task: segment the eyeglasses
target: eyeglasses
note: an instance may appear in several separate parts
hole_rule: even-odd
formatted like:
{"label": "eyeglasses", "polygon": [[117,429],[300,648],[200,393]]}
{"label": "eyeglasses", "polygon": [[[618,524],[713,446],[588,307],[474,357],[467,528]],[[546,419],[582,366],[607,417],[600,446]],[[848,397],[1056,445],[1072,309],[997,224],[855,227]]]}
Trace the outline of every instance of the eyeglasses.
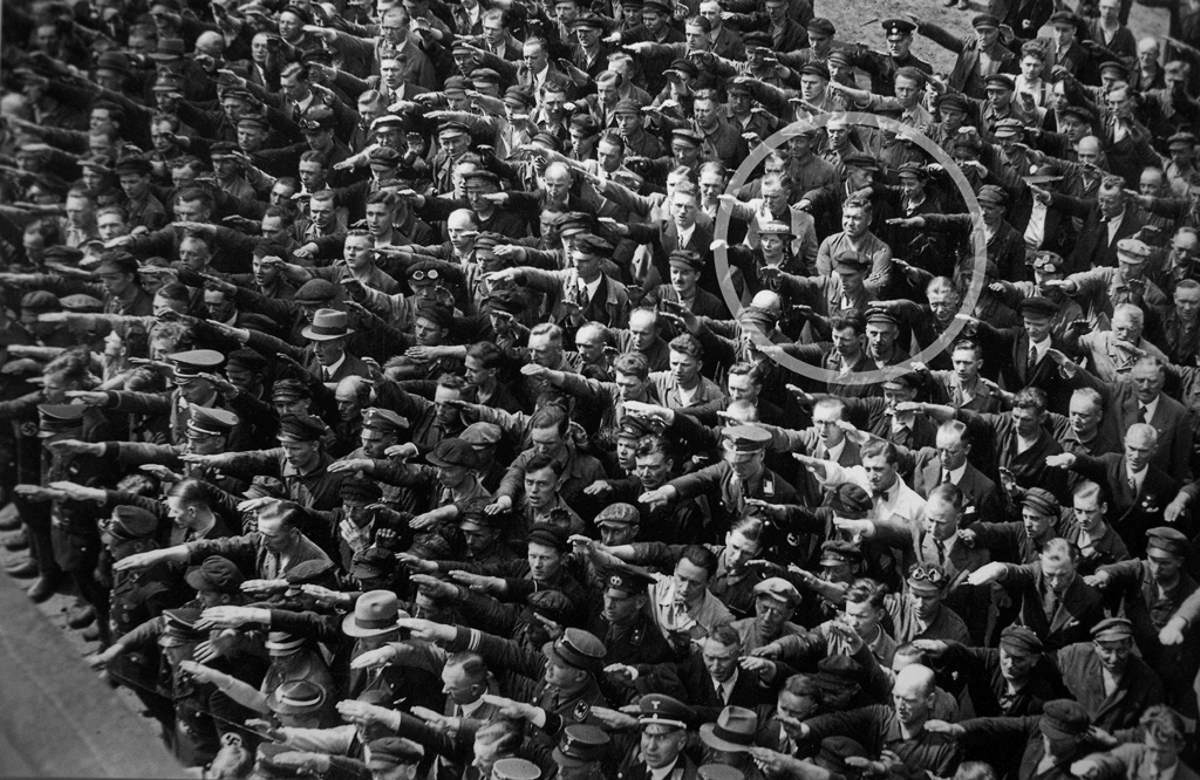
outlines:
{"label": "eyeglasses", "polygon": [[318,131],[326,129],[322,123],[316,120],[306,118],[302,118],[298,123],[300,128],[304,131]]}
{"label": "eyeglasses", "polygon": [[410,277],[412,281],[422,282],[427,280],[436,281],[441,277],[437,269],[431,269],[429,270],[418,270],[412,273]]}
{"label": "eyeglasses", "polygon": [[947,581],[946,573],[939,567],[933,566],[926,566],[918,564],[910,569],[908,576],[910,580],[918,582],[927,582],[933,585],[941,585]]}

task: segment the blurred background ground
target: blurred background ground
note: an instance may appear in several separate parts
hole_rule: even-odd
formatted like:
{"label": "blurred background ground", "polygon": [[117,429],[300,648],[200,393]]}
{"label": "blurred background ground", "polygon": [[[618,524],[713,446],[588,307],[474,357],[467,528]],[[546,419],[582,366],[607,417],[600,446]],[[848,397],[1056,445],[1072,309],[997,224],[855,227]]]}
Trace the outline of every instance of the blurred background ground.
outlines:
{"label": "blurred background ground", "polygon": [[[935,22],[962,36],[971,34],[970,20],[976,14],[988,10],[985,0],[972,0],[970,8],[966,10],[959,8],[947,9],[940,0],[814,0],[815,15],[828,17],[835,25],[838,39],[854,43],[861,42],[878,51],[885,51],[885,38],[880,22],[885,19],[905,14],[913,14],[926,21]],[[1147,35],[1161,36],[1167,32],[1167,13],[1164,9],[1145,8],[1134,1],[1129,26],[1138,38]],[[915,39],[913,49],[917,56],[932,63],[936,72],[946,74],[952,69],[955,58],[953,53],[918,35]],[[1043,28],[1040,37],[1049,38],[1049,28]]]}

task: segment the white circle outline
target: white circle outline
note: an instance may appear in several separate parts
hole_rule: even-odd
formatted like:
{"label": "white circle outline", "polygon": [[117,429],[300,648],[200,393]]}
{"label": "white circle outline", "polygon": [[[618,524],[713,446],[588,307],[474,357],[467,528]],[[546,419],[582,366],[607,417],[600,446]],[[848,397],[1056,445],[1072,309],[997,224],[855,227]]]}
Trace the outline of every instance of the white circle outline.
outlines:
{"label": "white circle outline", "polygon": [[[823,127],[835,116],[853,125],[864,125],[892,133],[902,132],[943,167],[961,194],[974,223],[972,230],[975,258],[969,287],[961,303],[961,311],[973,311],[984,285],[988,260],[985,237],[981,218],[982,210],[975,193],[957,165],[944,150],[922,132],[891,118],[863,112],[827,112],[808,119],[798,120],[777,131],[753,149],[738,167],[726,188],[727,193],[734,194],[745,184],[758,164],[790,138]],[[956,318],[932,343],[904,363],[870,371],[843,374],[805,362],[788,354],[768,355],[771,360],[793,372],[820,382],[847,385],[873,384],[911,370],[906,364],[913,362],[928,363],[953,343],[967,323]],[[727,245],[713,250],[719,284],[726,304],[735,317],[739,317],[745,304],[732,287]],[[714,241],[726,242],[733,209],[722,203],[714,225]],[[758,329],[743,329],[759,346],[772,344]]]}

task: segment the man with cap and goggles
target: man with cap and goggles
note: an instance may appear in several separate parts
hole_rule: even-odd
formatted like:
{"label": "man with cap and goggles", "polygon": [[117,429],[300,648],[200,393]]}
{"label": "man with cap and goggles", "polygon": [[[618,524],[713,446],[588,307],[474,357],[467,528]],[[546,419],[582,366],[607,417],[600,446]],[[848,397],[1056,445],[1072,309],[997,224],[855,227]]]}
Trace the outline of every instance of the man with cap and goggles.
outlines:
{"label": "man with cap and goggles", "polygon": [[1122,605],[1121,613],[1130,619],[1138,647],[1143,657],[1163,680],[1168,704],[1189,718],[1195,714],[1196,704],[1192,683],[1200,666],[1197,635],[1193,627],[1200,615],[1200,591],[1195,581],[1183,568],[1191,552],[1191,545],[1186,535],[1176,527],[1158,526],[1146,532],[1146,553],[1143,559],[1124,560],[1099,567],[1086,581],[1104,592],[1106,596],[1119,598]]}

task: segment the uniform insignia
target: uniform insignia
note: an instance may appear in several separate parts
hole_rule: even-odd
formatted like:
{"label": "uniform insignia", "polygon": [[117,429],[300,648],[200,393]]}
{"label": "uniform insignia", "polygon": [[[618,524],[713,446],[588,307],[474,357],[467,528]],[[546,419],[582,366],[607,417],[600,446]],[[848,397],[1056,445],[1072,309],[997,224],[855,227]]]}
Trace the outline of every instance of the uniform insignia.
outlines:
{"label": "uniform insignia", "polygon": [[643,628],[639,626],[630,632],[629,643],[632,645],[638,645],[642,644],[645,634]]}
{"label": "uniform insignia", "polygon": [[39,429],[37,424],[30,422],[25,422],[20,425],[20,435],[23,437],[33,437],[37,435]]}
{"label": "uniform insignia", "polygon": [[572,714],[575,720],[582,721],[586,719],[590,712],[590,705],[582,699],[577,702],[572,711]]}

